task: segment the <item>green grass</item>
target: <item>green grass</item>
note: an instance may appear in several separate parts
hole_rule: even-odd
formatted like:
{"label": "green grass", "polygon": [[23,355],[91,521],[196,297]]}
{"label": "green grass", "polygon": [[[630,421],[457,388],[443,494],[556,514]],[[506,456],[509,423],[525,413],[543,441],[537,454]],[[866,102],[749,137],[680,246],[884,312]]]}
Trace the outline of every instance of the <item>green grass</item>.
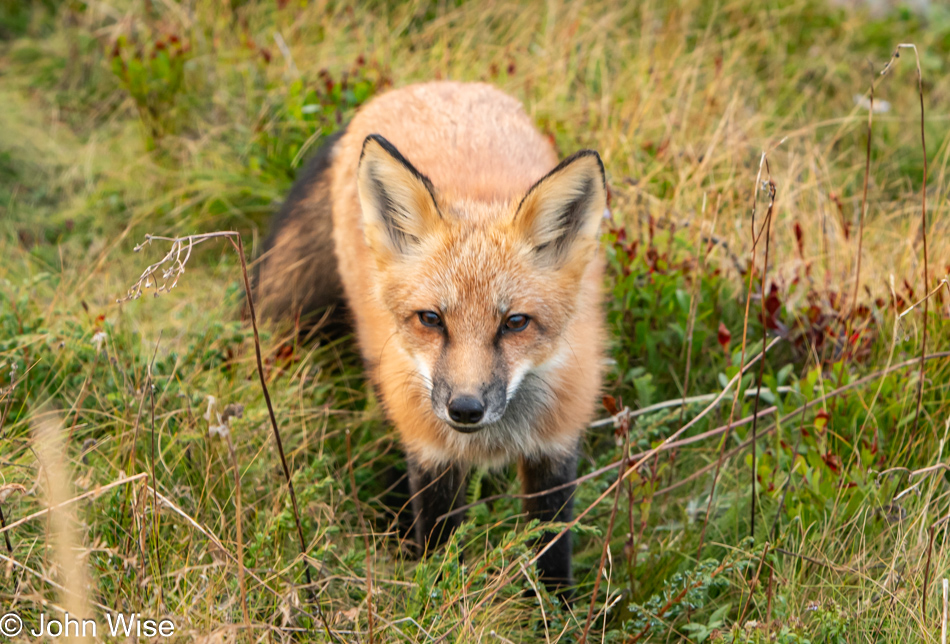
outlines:
{"label": "green grass", "polygon": [[[921,305],[895,322],[950,270],[947,225],[950,11],[936,4],[924,16],[899,8],[877,17],[811,0],[548,3],[456,2],[308,3],[297,0],[0,2],[0,507],[8,525],[43,509],[57,480],[73,487],[76,531],[41,516],[17,525],[0,537],[0,613],[15,609],[30,624],[78,601],[59,587],[71,587],[98,616],[106,609],[174,619],[180,641],[370,641],[370,614],[375,641],[579,641],[593,599],[590,641],[929,642],[939,638],[940,582],[947,574],[948,454],[948,359],[928,360],[917,422],[918,365],[885,371],[920,354],[924,317]],[[352,338],[298,345],[285,327],[262,328],[265,369],[300,509],[307,554],[302,558],[291,504],[256,370],[253,335],[241,316],[244,295],[240,261],[227,241],[208,242],[195,251],[174,291],[117,304],[144,269],[168,251],[160,241],[133,252],[146,234],[174,236],[238,229],[252,255],[302,161],[367,99],[384,89],[434,77],[491,81],[519,98],[564,155],[586,146],[600,150],[608,170],[613,221],[604,233],[611,351],[606,404],[635,409],[718,392],[769,341],[759,409],[779,409],[758,419],[754,476],[750,423],[650,456],[614,495],[615,469],[590,477],[578,488],[575,560],[578,599],[570,610],[549,596],[524,597],[538,582],[528,562],[534,528],[521,516],[514,469],[474,473],[467,492],[475,507],[448,547],[420,563],[405,544],[405,468],[395,436],[364,379]],[[586,434],[580,474],[587,474],[657,446],[705,408],[708,399],[640,414],[628,426],[598,425]],[[764,150],[775,189],[763,314],[763,245],[757,245],[750,299],[753,196]],[[920,220],[923,168],[914,59],[906,48],[886,77],[878,75],[898,44],[908,42],[920,49],[926,112],[929,277],[924,279]],[[720,403],[679,438],[691,438],[754,413],[758,363]],[[854,102],[877,79],[875,99],[891,106],[875,116],[857,308],[853,309],[868,113]],[[228,442],[209,432],[207,396],[244,409],[229,425],[241,481],[239,503]],[[950,350],[947,287],[929,300],[927,353]],[[45,466],[40,427],[52,420],[61,429],[69,468]],[[90,578],[88,588],[62,571],[75,556]],[[765,222],[769,194],[758,189],[755,226]],[[243,559],[249,626],[243,616],[238,559]],[[725,454],[711,503],[710,495],[721,449]],[[95,491],[142,472],[146,477]]]}

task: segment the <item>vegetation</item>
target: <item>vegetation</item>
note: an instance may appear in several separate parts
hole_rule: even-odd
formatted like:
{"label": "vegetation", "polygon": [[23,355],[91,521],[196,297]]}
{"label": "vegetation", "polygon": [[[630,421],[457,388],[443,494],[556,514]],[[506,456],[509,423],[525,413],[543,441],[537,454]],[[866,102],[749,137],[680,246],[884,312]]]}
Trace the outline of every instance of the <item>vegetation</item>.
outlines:
{"label": "vegetation", "polygon": [[[950,10],[934,2],[923,14],[899,7],[877,15],[811,0],[543,3],[478,2],[312,3],[299,0],[0,1],[0,524],[0,612],[17,611],[28,626],[66,610],[171,617],[181,641],[453,641],[936,642],[943,610],[939,592],[948,568],[950,385],[950,238],[947,227]],[[290,329],[265,324],[260,330],[261,366],[279,428],[278,444],[260,381],[253,328],[242,316],[245,293],[241,259],[228,237],[203,238],[158,297],[123,299],[145,268],[167,254],[171,238],[235,230],[251,258],[302,162],[366,100],[387,88],[434,77],[489,81],[520,98],[563,155],[587,146],[601,151],[609,174],[612,213],[604,234],[612,357],[602,417],[586,434],[576,505],[576,603],[566,607],[540,587],[530,561],[537,528],[522,517],[514,470],[473,472],[468,520],[445,548],[422,562],[408,548],[405,469],[395,436],[366,383],[351,338],[300,343]]]}

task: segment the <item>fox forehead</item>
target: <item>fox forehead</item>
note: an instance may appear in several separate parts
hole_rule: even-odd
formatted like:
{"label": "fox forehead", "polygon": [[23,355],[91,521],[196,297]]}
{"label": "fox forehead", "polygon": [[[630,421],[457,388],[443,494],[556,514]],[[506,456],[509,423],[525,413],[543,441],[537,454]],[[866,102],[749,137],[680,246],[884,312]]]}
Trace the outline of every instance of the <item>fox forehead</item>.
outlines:
{"label": "fox forehead", "polygon": [[418,256],[407,258],[401,269],[392,273],[390,285],[392,309],[401,309],[407,314],[423,310],[437,310],[448,318],[457,318],[456,324],[471,324],[481,320],[495,319],[510,313],[526,314],[550,320],[554,308],[564,308],[561,286],[556,274],[538,269],[533,263],[530,247],[511,232],[509,223],[502,217],[491,221],[453,218],[445,222],[438,234],[429,236],[424,249]]}

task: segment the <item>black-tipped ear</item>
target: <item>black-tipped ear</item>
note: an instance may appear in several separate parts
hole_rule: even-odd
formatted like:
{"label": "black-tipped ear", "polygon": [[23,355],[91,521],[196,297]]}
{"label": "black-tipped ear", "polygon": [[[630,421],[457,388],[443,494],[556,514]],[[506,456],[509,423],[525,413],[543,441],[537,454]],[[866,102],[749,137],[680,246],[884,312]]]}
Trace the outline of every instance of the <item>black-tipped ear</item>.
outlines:
{"label": "black-tipped ear", "polygon": [[595,241],[601,220],[606,207],[606,190],[603,164],[597,152],[590,150],[583,150],[566,159],[533,186],[520,203],[514,221],[516,227],[528,242],[534,246],[539,257],[545,264],[560,266],[580,252],[584,256]]}
{"label": "black-tipped ear", "polygon": [[363,217],[364,231],[368,244],[381,261],[396,255],[411,253],[423,237],[439,224],[441,219],[430,180],[422,174],[385,138],[376,133],[367,137],[364,142],[358,170],[358,188]]}

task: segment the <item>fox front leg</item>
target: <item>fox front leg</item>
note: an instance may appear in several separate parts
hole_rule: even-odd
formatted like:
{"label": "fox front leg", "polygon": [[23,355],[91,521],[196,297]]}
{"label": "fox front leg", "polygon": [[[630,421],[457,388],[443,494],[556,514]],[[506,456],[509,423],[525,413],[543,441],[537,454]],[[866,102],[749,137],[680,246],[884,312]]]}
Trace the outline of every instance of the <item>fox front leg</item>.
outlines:
{"label": "fox front leg", "polygon": [[[570,522],[573,516],[573,495],[575,487],[577,457],[576,453],[567,456],[546,456],[538,458],[522,458],[519,465],[524,494],[533,494],[554,488],[560,488],[549,493],[525,499],[522,507],[530,519],[538,519],[543,522]],[[568,532],[559,538],[538,560],[539,576],[549,590],[569,601],[572,595],[571,588],[573,582],[571,569],[572,549],[571,534]],[[545,532],[537,543],[539,550],[547,546],[557,536],[558,532]]]}
{"label": "fox front leg", "polygon": [[439,521],[439,517],[462,505],[464,501],[466,470],[458,465],[450,465],[433,469],[423,468],[409,458],[408,465],[415,538],[423,555],[427,555],[430,551],[446,541],[454,530],[460,525],[464,517],[461,512]]}

